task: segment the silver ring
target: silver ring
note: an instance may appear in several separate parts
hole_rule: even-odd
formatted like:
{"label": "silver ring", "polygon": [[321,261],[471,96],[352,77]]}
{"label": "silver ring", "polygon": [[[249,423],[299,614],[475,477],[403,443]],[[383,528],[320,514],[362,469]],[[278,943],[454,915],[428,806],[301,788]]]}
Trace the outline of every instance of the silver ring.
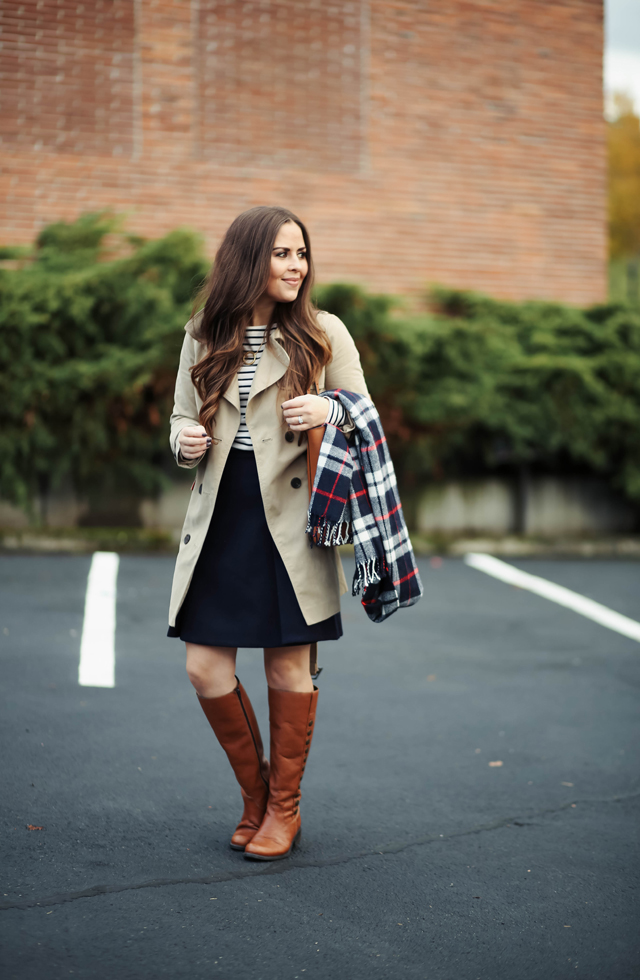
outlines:
{"label": "silver ring", "polygon": [[300,415],[298,418],[298,424],[303,424],[303,417]]}

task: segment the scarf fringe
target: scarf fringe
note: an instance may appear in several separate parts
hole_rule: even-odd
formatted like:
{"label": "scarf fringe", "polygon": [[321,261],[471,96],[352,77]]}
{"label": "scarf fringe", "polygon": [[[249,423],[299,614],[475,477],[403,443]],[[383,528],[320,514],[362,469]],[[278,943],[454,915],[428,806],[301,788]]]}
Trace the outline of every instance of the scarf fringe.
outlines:
{"label": "scarf fringe", "polygon": [[348,522],[340,522],[336,524],[331,523],[321,518],[317,518],[312,521],[309,518],[306,529],[306,533],[310,536],[311,541],[314,545],[327,547],[353,543],[353,536],[351,524]]}
{"label": "scarf fringe", "polygon": [[366,560],[357,563],[352,586],[352,595],[355,596],[365,591],[371,585],[379,582],[386,571],[386,566],[384,562],[381,558],[377,557]]}

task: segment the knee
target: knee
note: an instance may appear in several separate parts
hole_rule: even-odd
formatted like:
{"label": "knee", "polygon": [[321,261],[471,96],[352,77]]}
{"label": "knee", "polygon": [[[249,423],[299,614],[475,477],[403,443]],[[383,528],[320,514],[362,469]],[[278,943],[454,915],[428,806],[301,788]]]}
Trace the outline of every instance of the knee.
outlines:
{"label": "knee", "polygon": [[202,694],[208,686],[210,679],[206,670],[204,670],[201,664],[188,662],[186,668],[187,674],[190,682],[198,694]]}
{"label": "knee", "polygon": [[187,655],[186,669],[189,680],[199,695],[207,697],[210,696],[210,691],[215,681],[216,672],[212,663],[206,658],[193,651]]}
{"label": "knee", "polygon": [[187,652],[186,669],[189,680],[196,691],[201,697],[210,698],[224,696],[236,688],[235,667],[235,651],[230,654],[190,647]]}
{"label": "knee", "polygon": [[205,670],[198,666],[187,666],[187,672],[190,682],[199,696],[205,698],[212,698],[221,697],[230,693],[237,687],[237,681],[233,673],[212,671]]}
{"label": "knee", "polygon": [[285,660],[276,660],[268,665],[266,670],[267,682],[270,687],[277,690],[292,691],[300,690],[309,677],[308,667],[304,669],[298,664]]}

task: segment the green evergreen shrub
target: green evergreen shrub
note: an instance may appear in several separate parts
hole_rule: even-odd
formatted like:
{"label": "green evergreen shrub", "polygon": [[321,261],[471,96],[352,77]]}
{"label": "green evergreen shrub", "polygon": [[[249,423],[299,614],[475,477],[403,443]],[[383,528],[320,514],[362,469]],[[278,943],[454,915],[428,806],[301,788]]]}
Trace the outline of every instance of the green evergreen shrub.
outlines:
{"label": "green evergreen shrub", "polygon": [[[352,285],[336,284],[317,289],[318,306],[342,317],[360,350],[371,393],[379,409],[403,489],[447,476],[478,475],[534,466],[547,472],[602,473],[632,501],[640,501],[640,310],[620,304],[581,310],[554,303],[507,303],[460,291],[440,289],[430,295],[430,313],[410,316],[390,297],[369,295]],[[46,227],[32,250],[3,248],[4,267],[0,267],[0,495],[27,508],[67,479],[87,499],[135,499],[157,493],[176,472],[168,450],[168,423],[184,324],[191,314],[191,297],[207,270],[199,237],[182,229],[154,242],[123,235],[115,218],[103,213]]]}
{"label": "green evergreen shrub", "polygon": [[339,314],[352,330],[362,354],[367,380],[384,424],[401,482],[407,487],[430,478],[488,473],[507,467],[535,466],[547,472],[589,472],[604,475],[631,500],[640,502],[640,309],[619,304],[582,310],[551,302],[509,303],[450,289],[435,289],[431,295],[431,313],[420,316],[390,315],[390,306],[363,294],[358,288],[339,285],[320,289],[317,299],[323,308]]}
{"label": "green evergreen shrub", "polygon": [[[31,263],[20,268],[0,268],[0,496],[27,507],[68,479],[83,497],[154,495],[164,483],[163,462],[168,456],[168,419],[171,409],[175,371],[192,292],[206,271],[201,242],[192,232],[178,230],[157,241],[146,242],[119,234],[117,221],[104,214],[82,216],[76,223],[51,225],[40,234]],[[103,262],[109,234],[121,256]]]}

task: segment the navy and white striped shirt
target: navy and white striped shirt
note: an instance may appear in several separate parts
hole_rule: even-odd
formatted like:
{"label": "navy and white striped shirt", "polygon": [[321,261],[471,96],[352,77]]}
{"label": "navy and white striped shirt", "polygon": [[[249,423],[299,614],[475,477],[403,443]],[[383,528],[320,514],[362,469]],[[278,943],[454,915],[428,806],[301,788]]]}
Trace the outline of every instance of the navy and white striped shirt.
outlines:
{"label": "navy and white striped shirt", "polygon": [[[266,326],[246,327],[244,347],[247,351],[252,350],[257,354],[252,364],[242,364],[238,373],[239,396],[241,417],[239,427],[232,445],[234,448],[252,451],[253,445],[246,421],[246,411],[248,400],[256,369],[262,355]],[[327,398],[329,405],[325,422],[337,426],[343,425],[347,418],[347,413],[341,403],[332,398]]]}

